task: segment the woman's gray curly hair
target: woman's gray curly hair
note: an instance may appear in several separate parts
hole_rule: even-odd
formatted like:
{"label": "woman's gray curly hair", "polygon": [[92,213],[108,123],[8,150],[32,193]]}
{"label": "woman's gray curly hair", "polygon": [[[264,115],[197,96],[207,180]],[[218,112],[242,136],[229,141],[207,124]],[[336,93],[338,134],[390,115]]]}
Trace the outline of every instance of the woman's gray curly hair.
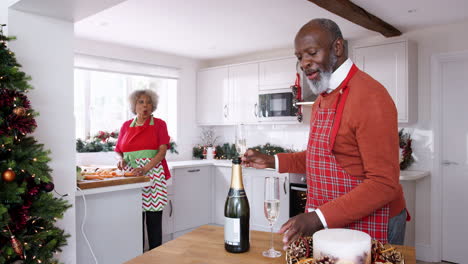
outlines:
{"label": "woman's gray curly hair", "polygon": [[145,90],[136,90],[131,93],[129,97],[130,107],[132,113],[136,115],[136,107],[137,101],[140,96],[145,95],[149,97],[151,101],[152,105],[152,112],[154,112],[157,108],[159,96],[153,91],[148,89],[143,89]]}

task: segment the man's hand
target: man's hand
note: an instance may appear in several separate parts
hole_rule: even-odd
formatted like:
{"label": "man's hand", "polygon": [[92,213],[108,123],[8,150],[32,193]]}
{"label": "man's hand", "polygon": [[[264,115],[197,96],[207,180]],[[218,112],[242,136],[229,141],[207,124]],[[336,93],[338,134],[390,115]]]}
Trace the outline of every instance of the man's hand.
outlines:
{"label": "man's hand", "polygon": [[322,223],[316,212],[311,212],[309,213],[303,213],[291,218],[284,224],[282,226],[279,232],[280,233],[284,234],[283,239],[283,245],[284,243],[283,249],[286,250],[289,244],[296,239],[301,236],[312,236],[316,232],[324,228]]}
{"label": "man's hand", "polygon": [[259,152],[252,149],[248,149],[244,154],[242,157],[242,164],[246,167],[251,167],[259,169],[270,168],[275,168],[275,160],[274,156],[267,155]]}

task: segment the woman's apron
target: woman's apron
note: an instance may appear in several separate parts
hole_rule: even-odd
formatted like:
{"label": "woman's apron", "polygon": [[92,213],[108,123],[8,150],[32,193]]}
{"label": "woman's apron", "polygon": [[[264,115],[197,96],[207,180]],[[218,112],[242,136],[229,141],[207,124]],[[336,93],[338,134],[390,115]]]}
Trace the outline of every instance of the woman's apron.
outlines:
{"label": "woman's apron", "polygon": [[[339,197],[347,193],[364,181],[353,177],[349,174],[338,164],[332,151],[335,140],[340,124],[345,103],[350,89],[347,85],[349,81],[356,72],[357,68],[354,64],[342,84],[342,89],[333,107],[329,109],[324,109],[320,108],[320,100],[318,103],[318,108],[314,115],[314,120],[311,126],[306,158],[307,166],[307,181],[308,191],[306,208],[306,212],[318,208],[322,205]],[[348,228],[362,231],[368,233],[373,239],[377,239],[383,243],[387,243],[387,235],[389,215],[389,204],[375,211],[370,215],[354,222],[345,227]]]}
{"label": "woman's apron", "polygon": [[[154,122],[152,115],[142,126],[136,126],[136,117],[121,140],[123,141],[122,147],[124,159],[127,164],[124,171],[130,171],[135,168],[141,168],[151,161],[158,152],[159,150],[147,149],[136,151],[125,151],[125,146],[131,146],[135,144],[140,145],[145,144],[143,143],[157,139],[157,130],[153,128]],[[167,190],[166,177],[163,162],[160,162],[144,175],[150,177],[151,186],[142,188],[142,209],[145,211],[161,211],[168,202],[167,195]]]}

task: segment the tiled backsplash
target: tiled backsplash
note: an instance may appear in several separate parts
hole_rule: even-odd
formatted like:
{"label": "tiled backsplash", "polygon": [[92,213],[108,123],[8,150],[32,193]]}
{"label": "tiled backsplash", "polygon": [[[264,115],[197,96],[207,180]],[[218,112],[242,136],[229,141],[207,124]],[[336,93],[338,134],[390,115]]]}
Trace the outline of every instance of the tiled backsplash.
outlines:
{"label": "tiled backsplash", "polygon": [[[247,143],[247,146],[250,147],[267,143],[278,145],[285,148],[299,151],[305,149],[307,145],[309,126],[308,124],[298,124],[296,125],[244,125]],[[220,127],[213,127],[213,129],[219,137],[218,143],[222,143],[226,142],[230,143],[234,143],[235,137],[236,126],[222,126]]]}

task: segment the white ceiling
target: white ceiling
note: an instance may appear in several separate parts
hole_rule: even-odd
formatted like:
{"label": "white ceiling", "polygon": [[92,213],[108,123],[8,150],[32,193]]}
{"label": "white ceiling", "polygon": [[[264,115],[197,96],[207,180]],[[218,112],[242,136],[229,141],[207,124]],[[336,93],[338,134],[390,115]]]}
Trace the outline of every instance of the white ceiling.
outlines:
{"label": "white ceiling", "polygon": [[[346,39],[353,39],[379,35],[379,33],[367,30],[329,12],[306,0],[161,0],[128,0],[95,14],[75,23],[75,35],[80,38],[90,39],[116,43],[134,47],[147,49],[199,59],[215,59],[281,48],[291,48],[295,34],[302,25],[313,18],[324,17],[333,19],[341,28]],[[352,0],[358,5],[404,32],[415,29],[435,25],[456,22],[468,19],[468,0],[441,1],[437,0],[394,0],[390,1],[374,0]]]}

